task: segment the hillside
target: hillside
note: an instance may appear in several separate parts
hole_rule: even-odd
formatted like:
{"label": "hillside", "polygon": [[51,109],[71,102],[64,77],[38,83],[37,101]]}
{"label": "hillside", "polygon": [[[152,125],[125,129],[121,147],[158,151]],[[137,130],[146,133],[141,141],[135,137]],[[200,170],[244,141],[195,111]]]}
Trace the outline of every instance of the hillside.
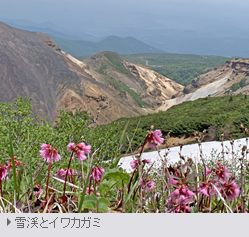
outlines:
{"label": "hillside", "polygon": [[[60,108],[73,113],[78,109],[80,109],[98,118],[98,124],[105,124],[121,117],[128,117],[155,111],[155,110],[162,102],[183,89],[182,86],[150,70],[127,63],[114,54],[120,60],[116,60],[115,65],[123,65],[122,72],[116,67],[116,71],[110,72],[102,71],[94,66],[94,60],[106,61],[105,57],[96,56],[90,59],[91,64],[87,65],[86,62],[81,62],[64,52],[54,43],[50,37],[42,33],[35,33],[13,28],[5,24],[0,22],[0,78],[1,82],[0,87],[0,102],[12,102],[19,97],[32,97],[33,112],[42,118],[52,122],[57,118]],[[109,57],[113,53],[108,53]],[[126,74],[129,69],[130,73]]]}
{"label": "hillside", "polygon": [[211,56],[205,55],[181,54],[159,53],[161,54],[147,54],[125,55],[121,56],[126,60],[133,63],[143,65],[171,79],[184,86],[186,86],[191,83],[191,81],[200,75],[210,71],[218,67],[227,61],[232,59],[228,57]]}
{"label": "hillside", "polygon": [[132,37],[123,38],[116,36],[110,36],[98,42],[94,42],[83,40],[72,40],[60,38],[50,35],[56,44],[59,45],[62,50],[67,52],[75,57],[84,56],[91,56],[99,52],[104,51],[113,51],[119,54],[124,55],[128,54],[149,53],[163,53],[164,51],[154,48]]}
{"label": "hillside", "polygon": [[[132,137],[135,130],[136,131],[134,138],[131,144],[133,150],[139,149],[144,139],[144,135],[149,130],[151,125],[153,125],[155,129],[161,129],[164,138],[171,130],[171,137],[168,142],[168,145],[173,146],[190,142],[195,142],[194,132],[197,131],[202,133],[205,128],[207,131],[207,136],[205,140],[208,141],[218,140],[221,134],[224,134],[224,139],[240,138],[246,136],[240,128],[241,123],[248,128],[249,126],[249,114],[248,110],[249,106],[249,96],[241,95],[232,95],[234,96],[210,97],[203,98],[193,101],[188,101],[172,107],[166,111],[161,111],[157,113],[137,116],[133,118],[122,118],[106,126],[115,126],[118,130],[122,131],[124,130],[128,137]],[[125,141],[123,151],[127,150],[128,146]]]}
{"label": "hillside", "polygon": [[171,106],[179,104],[186,101],[191,101],[195,100],[199,98],[221,96],[230,94],[234,95],[239,94],[249,94],[249,59],[244,59],[239,58],[228,61],[220,66],[211,71],[201,75],[196,78],[192,80],[192,83],[186,86],[184,90],[174,95],[173,99],[165,101],[165,103],[158,109],[164,111],[170,108]]}
{"label": "hillside", "polygon": [[[123,60],[117,53],[109,52],[102,52],[95,55],[90,58],[83,61],[89,67],[91,67],[94,74],[90,74],[97,79],[96,72],[101,75],[101,78],[104,78],[106,82],[119,91],[121,97],[125,98],[131,96],[141,107],[151,107],[156,108],[162,104],[166,100],[170,98],[177,92],[181,91],[184,87],[177,83],[153,71],[137,65],[128,62]],[[152,111],[149,108],[148,111]]]}

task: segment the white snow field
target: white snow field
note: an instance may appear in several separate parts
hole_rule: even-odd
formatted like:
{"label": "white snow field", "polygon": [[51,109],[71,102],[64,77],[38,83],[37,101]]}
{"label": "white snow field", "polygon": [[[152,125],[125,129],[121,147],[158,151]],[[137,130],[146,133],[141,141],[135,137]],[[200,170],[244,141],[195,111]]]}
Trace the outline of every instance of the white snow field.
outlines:
{"label": "white snow field", "polygon": [[[222,150],[221,142],[219,141],[213,141],[211,142],[203,142],[202,145],[203,157],[207,159],[211,159],[212,157],[211,153],[212,155],[217,157],[221,152]],[[183,146],[181,154],[187,158],[189,157],[192,158],[194,162],[195,160],[200,161],[200,153],[199,146],[196,142],[196,144],[186,145]],[[146,152],[142,154],[142,159],[151,159],[151,163],[155,161],[154,167],[159,167],[161,164],[161,159],[158,153],[163,157],[165,154],[165,149],[163,149],[158,151]],[[169,164],[170,163],[174,163],[180,160],[179,155],[180,147],[178,146],[176,147],[169,148],[169,153],[167,156]],[[132,167],[131,169],[130,163],[134,158],[135,160],[135,156],[128,156],[121,158],[119,162],[119,165],[128,172],[132,172]],[[243,145],[246,145],[246,138],[241,138],[243,139],[234,140],[234,152],[238,154],[239,151],[241,154],[241,149]],[[230,141],[225,141],[223,142],[224,148],[224,152],[228,151],[232,151],[231,150],[231,146]],[[225,159],[229,159],[231,158],[231,152],[230,153],[230,154],[225,154]]]}

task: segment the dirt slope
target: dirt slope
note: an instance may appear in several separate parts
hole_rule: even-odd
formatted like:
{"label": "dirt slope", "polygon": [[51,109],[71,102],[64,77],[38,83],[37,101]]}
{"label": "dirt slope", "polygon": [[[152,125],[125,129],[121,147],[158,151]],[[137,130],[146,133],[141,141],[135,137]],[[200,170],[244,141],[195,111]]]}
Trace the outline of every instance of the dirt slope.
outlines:
{"label": "dirt slope", "polygon": [[215,69],[194,79],[191,84],[187,86],[181,91],[174,95],[174,99],[167,100],[157,109],[165,111],[172,106],[179,104],[185,101],[190,101],[209,96],[213,97],[215,96],[232,95],[241,93],[245,94],[249,94],[249,59],[238,58],[226,62],[226,63]]}
{"label": "dirt slope", "polygon": [[30,32],[13,28],[1,22],[0,24],[0,102],[13,102],[18,97],[31,97],[33,105],[33,112],[39,115],[44,119],[53,122],[57,118],[60,108],[74,113],[79,108],[96,117],[99,109],[100,111],[98,123],[105,124],[122,117],[126,117],[153,112],[164,101],[183,89],[183,87],[152,71],[129,63],[122,60],[117,54],[109,52],[100,53],[85,61],[81,62],[69,55],[63,52],[46,34]]}

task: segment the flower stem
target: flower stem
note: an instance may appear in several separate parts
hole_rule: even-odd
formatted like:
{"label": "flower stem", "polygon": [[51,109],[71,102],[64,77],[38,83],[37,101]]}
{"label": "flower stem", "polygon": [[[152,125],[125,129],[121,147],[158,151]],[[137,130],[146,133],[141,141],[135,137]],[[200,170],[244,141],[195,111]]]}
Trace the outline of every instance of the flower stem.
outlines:
{"label": "flower stem", "polygon": [[140,159],[145,145],[148,138],[148,135],[147,135],[144,140],[141,150],[139,155]]}
{"label": "flower stem", "polygon": [[46,186],[46,190],[45,201],[47,201],[48,188],[49,180],[50,172],[53,158],[53,156],[52,154],[50,161],[48,171],[47,182]]}
{"label": "flower stem", "polygon": [[68,163],[68,168],[66,172],[65,180],[64,187],[63,196],[65,196],[66,186],[67,179],[68,173],[70,166],[73,154],[73,153],[72,151],[70,158],[69,165]]}
{"label": "flower stem", "polygon": [[1,197],[3,197],[2,184],[2,180],[0,178],[0,185]]}

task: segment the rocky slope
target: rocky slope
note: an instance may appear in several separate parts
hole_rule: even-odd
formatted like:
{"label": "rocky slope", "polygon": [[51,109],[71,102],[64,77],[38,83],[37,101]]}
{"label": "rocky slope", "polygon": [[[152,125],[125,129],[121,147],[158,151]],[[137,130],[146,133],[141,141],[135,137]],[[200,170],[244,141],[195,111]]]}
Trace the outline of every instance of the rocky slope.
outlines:
{"label": "rocky slope", "polygon": [[51,122],[57,118],[60,109],[62,109],[73,112],[80,108],[85,111],[96,117],[99,112],[98,123],[105,124],[121,117],[133,116],[155,111],[161,103],[183,89],[182,86],[152,71],[124,61],[117,54],[108,52],[100,53],[85,61],[81,62],[64,52],[52,41],[50,37],[42,33],[34,33],[13,28],[5,24],[0,22],[0,102],[12,102],[18,97],[31,97],[32,99],[34,113]]}
{"label": "rocky slope", "polygon": [[213,97],[214,96],[232,95],[241,93],[244,94],[249,94],[249,59],[237,58],[232,60],[228,61],[219,67],[209,72],[199,76],[192,81],[192,83],[187,86],[181,91],[174,95],[171,100],[167,100],[157,109],[165,111],[172,106],[179,104],[185,101],[188,101],[209,96]]}

